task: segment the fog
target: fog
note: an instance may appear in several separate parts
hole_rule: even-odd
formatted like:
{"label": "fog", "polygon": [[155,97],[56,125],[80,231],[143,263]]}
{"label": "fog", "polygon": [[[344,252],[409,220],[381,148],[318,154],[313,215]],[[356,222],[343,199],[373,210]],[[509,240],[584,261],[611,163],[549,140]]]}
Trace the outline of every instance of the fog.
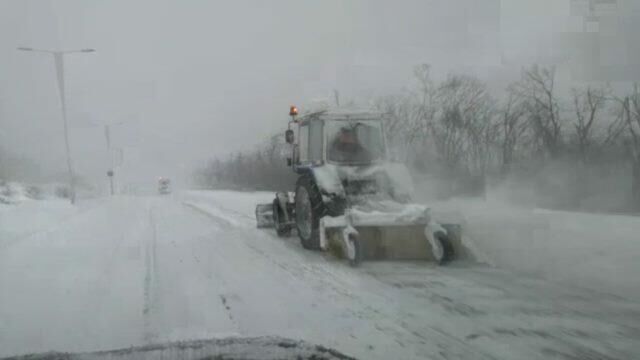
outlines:
{"label": "fog", "polygon": [[57,50],[92,48],[97,52],[65,56],[65,74],[72,156],[77,173],[90,182],[102,182],[109,163],[103,126],[110,123],[112,147],[124,149],[119,174],[120,182],[144,182],[162,175],[176,179],[187,178],[197,166],[210,158],[245,149],[284,128],[289,104],[303,104],[311,99],[326,97],[338,90],[342,98],[365,102],[372,97],[398,91],[410,81],[414,65],[430,63],[437,78],[453,71],[471,73],[486,81],[497,92],[519,75],[521,67],[535,62],[558,65],[560,79],[568,82],[595,79],[615,82],[639,80],[640,49],[630,38],[640,30],[637,2],[620,0],[608,33],[601,24],[597,41],[600,56],[582,56],[584,41],[575,34],[583,29],[584,4],[579,1],[537,0],[492,0],[338,1],[127,1],[90,2],[78,0],[1,0],[0,5],[0,143],[3,150],[35,162],[43,177],[57,177],[65,171],[62,125],[53,60],[48,54],[15,51],[18,46]]}
{"label": "fog", "polygon": [[[640,353],[640,45],[640,0],[0,0],[0,357],[34,358],[80,358],[94,356],[205,358],[224,353],[228,358],[443,359],[633,359]],[[323,113],[304,114],[322,103],[339,107]]]}

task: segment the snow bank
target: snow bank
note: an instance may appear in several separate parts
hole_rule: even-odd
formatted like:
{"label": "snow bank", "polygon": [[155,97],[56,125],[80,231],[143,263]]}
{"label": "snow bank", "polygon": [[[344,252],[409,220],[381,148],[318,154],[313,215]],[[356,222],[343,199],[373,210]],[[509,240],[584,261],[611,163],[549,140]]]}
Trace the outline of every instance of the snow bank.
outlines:
{"label": "snow bank", "polygon": [[[20,185],[16,188],[25,189],[27,195],[13,196],[14,202],[7,204],[0,203],[0,251],[4,248],[35,235],[55,230],[73,217],[99,206],[106,199],[84,199],[72,206],[68,199],[55,197],[52,193],[48,192],[46,186],[38,189],[42,189],[37,197],[33,197],[32,193],[28,186]],[[52,191],[55,186],[51,185]]]}
{"label": "snow bank", "polygon": [[79,212],[79,208],[73,206],[66,200],[59,199],[59,200],[50,199],[41,201],[27,201],[12,205],[0,206],[0,249],[28,236],[56,227],[64,220]]}
{"label": "snow bank", "polygon": [[495,266],[537,276],[557,282],[636,299],[640,299],[640,251],[640,217],[631,216],[577,213],[525,208],[506,205],[502,202],[475,200],[455,200],[431,204],[436,217],[449,217],[456,212],[463,223],[463,233],[471,243],[478,257]]}
{"label": "snow bank", "polygon": [[33,199],[37,194],[31,189],[21,184],[13,182],[3,183],[5,182],[0,182],[0,204],[15,204]]}
{"label": "snow bank", "polygon": [[60,185],[52,184],[34,186],[13,182],[4,182],[0,181],[0,249],[24,238],[31,235],[54,228],[66,219],[91,206],[91,201],[72,206],[67,199],[57,197],[55,194]]}
{"label": "snow bank", "polygon": [[[68,198],[69,190],[68,185],[56,183],[40,184],[27,184],[15,182],[7,182],[0,179],[0,210],[4,208],[6,209],[6,205],[14,205],[33,200],[43,200],[61,198]],[[96,193],[85,187],[79,187],[77,192],[79,197],[86,198],[96,197]]]}

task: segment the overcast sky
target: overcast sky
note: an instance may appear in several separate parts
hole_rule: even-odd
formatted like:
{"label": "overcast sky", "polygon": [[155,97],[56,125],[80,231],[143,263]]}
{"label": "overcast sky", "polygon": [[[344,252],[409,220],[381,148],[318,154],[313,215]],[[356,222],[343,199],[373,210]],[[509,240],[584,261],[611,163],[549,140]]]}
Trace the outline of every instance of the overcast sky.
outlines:
{"label": "overcast sky", "polygon": [[[358,0],[287,1],[121,0],[99,1],[75,0],[0,0],[0,144],[16,153],[33,159],[49,172],[65,170],[60,108],[51,56],[15,51],[17,46],[51,49],[96,48],[97,53],[68,55],[65,59],[72,153],[79,173],[94,180],[105,174],[107,158],[103,124],[112,123],[113,145],[124,148],[123,171],[127,180],[142,181],[162,175],[177,178],[187,174],[208,158],[247,148],[286,126],[288,104],[303,104],[310,99],[326,97],[336,88],[344,98],[360,98],[393,92],[408,84],[414,65],[429,62],[440,77],[450,71],[472,72],[499,87],[518,73],[521,65],[536,61],[566,63],[571,58],[565,50],[569,33],[584,29],[576,1],[562,0]],[[639,50],[626,39],[638,31],[637,0],[618,0],[625,14],[603,44],[615,44],[600,61],[623,70],[637,67]]]}

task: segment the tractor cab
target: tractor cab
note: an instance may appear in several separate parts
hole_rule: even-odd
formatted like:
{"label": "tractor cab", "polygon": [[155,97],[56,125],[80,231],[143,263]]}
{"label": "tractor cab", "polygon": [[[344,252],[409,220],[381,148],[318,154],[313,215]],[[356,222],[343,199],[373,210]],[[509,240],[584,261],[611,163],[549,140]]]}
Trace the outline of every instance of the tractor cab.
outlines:
{"label": "tractor cab", "polygon": [[293,156],[289,162],[297,173],[304,172],[308,168],[325,164],[361,166],[371,165],[386,160],[386,151],[382,115],[369,112],[350,112],[325,110],[297,117],[297,110],[292,110],[292,120],[286,133],[287,142],[293,145]]}

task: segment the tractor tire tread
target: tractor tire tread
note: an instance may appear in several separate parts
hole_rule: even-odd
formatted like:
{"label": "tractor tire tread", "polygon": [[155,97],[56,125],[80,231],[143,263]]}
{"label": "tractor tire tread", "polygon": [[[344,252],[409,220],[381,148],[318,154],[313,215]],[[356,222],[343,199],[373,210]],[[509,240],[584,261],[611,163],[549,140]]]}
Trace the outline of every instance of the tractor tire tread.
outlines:
{"label": "tractor tire tread", "polygon": [[316,250],[320,250],[319,220],[327,214],[327,210],[322,200],[322,195],[321,195],[317,185],[314,180],[310,175],[303,175],[298,180],[296,184],[296,188],[303,186],[307,191],[311,203],[312,215],[312,226],[310,238],[306,239],[303,238],[300,231],[298,231],[302,245],[305,249]]}

